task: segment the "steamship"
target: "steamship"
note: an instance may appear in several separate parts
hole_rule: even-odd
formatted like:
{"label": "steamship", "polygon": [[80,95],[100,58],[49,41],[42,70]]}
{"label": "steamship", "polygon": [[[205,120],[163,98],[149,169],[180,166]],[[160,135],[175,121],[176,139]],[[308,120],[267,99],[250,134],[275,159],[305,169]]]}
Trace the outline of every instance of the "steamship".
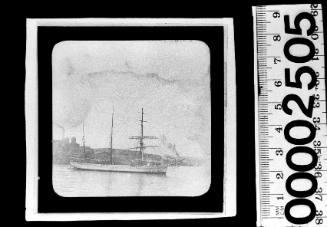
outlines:
{"label": "steamship", "polygon": [[[126,172],[143,173],[162,174],[166,174],[167,169],[167,165],[163,163],[163,160],[151,160],[145,157],[144,150],[148,147],[157,147],[155,146],[145,146],[144,140],[149,139],[159,139],[154,136],[144,136],[143,131],[143,123],[145,122],[143,116],[144,116],[143,107],[142,112],[140,123],[141,128],[139,136],[133,136],[128,139],[138,140],[138,146],[130,149],[135,149],[139,150],[139,156],[134,159],[128,164],[121,164],[115,163],[115,159],[113,157],[113,136],[114,114],[114,110],[112,113],[111,122],[110,145],[109,151],[110,155],[108,162],[99,161],[93,160],[88,159],[84,157],[78,158],[74,158],[70,161],[70,165],[75,168],[85,170],[107,171],[114,172]],[[83,124],[83,139],[82,137],[83,145],[83,151],[85,155],[85,143],[84,122]]]}

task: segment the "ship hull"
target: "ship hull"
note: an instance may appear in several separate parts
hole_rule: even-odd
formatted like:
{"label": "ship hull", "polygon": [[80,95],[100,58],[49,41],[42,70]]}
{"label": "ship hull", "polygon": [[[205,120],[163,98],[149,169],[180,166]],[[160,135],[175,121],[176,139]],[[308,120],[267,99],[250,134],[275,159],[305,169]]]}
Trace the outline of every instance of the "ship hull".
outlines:
{"label": "ship hull", "polygon": [[165,174],[167,170],[167,166],[146,166],[142,165],[142,166],[121,165],[98,164],[96,163],[86,163],[71,161],[69,164],[75,168],[85,170],[105,171],[112,172],[127,172],[142,173],[161,174]]}

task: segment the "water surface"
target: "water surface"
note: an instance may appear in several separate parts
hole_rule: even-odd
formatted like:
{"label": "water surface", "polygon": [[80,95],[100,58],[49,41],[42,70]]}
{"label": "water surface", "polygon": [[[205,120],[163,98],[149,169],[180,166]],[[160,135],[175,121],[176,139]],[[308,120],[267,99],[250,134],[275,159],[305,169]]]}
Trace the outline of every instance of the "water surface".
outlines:
{"label": "water surface", "polygon": [[116,172],[91,171],[85,170],[80,170],[73,168],[69,165],[55,165],[53,167],[53,187],[57,194],[66,197],[70,197],[117,196],[198,196],[203,194],[209,189],[211,175],[209,166],[175,167],[168,167],[166,175],[136,173]]}

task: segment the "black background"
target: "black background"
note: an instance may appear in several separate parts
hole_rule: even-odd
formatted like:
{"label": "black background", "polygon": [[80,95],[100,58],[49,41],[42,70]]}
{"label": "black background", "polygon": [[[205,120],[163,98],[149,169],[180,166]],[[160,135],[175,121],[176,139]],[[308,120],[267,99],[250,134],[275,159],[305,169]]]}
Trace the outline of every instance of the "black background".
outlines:
{"label": "black background", "polygon": [[[223,27],[209,27],[38,27],[38,77],[39,91],[38,95],[39,117],[39,202],[38,209],[40,213],[55,212],[222,212],[223,204],[223,197],[224,137],[224,42]],[[212,119],[211,124],[212,131],[211,162],[211,185],[208,191],[204,195],[193,197],[173,196],[167,196],[161,197],[155,196],[147,197],[61,197],[53,190],[52,179],[52,91],[52,53],[54,46],[60,42],[69,40],[172,40],[196,40],[204,42],[208,47],[210,51],[211,101]]]}
{"label": "black background", "polygon": [[[119,226],[123,224],[135,225],[164,226],[172,224],[190,226],[208,225],[217,226],[256,226],[255,175],[254,118],[253,62],[253,44],[252,5],[263,4],[321,3],[325,1],[294,1],[284,0],[243,1],[217,1],[213,4],[202,2],[190,2],[181,3],[165,1],[151,2],[141,4],[138,0],[133,3],[120,2],[122,4],[105,1],[101,3],[94,1],[89,2],[77,1],[73,3],[61,2],[43,2],[39,4],[13,2],[12,6],[3,5],[2,23],[3,29],[2,37],[4,41],[2,47],[6,52],[4,56],[6,59],[4,67],[6,73],[2,77],[10,80],[3,89],[11,98],[7,100],[5,96],[2,101],[9,119],[16,118],[8,123],[9,127],[6,132],[9,140],[2,142],[8,147],[20,150],[18,157],[4,148],[2,153],[8,153],[8,167],[2,173],[4,185],[8,191],[2,194],[2,198],[9,197],[9,202],[2,201],[2,205],[6,211],[2,221],[9,221],[12,225],[19,224],[37,225],[44,226],[50,223],[25,223],[25,157],[24,153],[25,147],[24,91],[25,73],[24,65],[25,61],[25,30],[26,18],[45,18],[104,17],[170,17],[183,18],[214,17],[233,17],[234,21],[237,89],[237,216],[229,218],[198,220],[177,220],[137,221],[97,221],[96,224]],[[324,20],[324,29],[326,32],[326,20]],[[13,159],[15,164],[14,172],[12,164]],[[79,226],[82,222],[74,222]],[[326,18],[326,3],[324,13]],[[89,221],[88,225],[95,225]]]}

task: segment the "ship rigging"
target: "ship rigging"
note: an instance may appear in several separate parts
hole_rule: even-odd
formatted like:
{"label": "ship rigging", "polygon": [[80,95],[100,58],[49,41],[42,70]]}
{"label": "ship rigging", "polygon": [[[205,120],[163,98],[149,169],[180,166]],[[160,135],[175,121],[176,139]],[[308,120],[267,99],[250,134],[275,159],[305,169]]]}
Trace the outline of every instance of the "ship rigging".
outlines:
{"label": "ship rigging", "polygon": [[134,139],[139,141],[139,146],[131,148],[132,149],[139,149],[141,154],[141,161],[144,161],[144,152],[145,148],[150,147],[159,147],[157,146],[150,145],[146,146],[144,144],[144,139],[158,139],[158,137],[152,136],[144,136],[144,127],[143,123],[148,121],[145,121],[144,118],[144,112],[142,107],[141,117],[140,124],[141,127],[140,132],[140,136],[132,136],[128,138],[130,139]]}

